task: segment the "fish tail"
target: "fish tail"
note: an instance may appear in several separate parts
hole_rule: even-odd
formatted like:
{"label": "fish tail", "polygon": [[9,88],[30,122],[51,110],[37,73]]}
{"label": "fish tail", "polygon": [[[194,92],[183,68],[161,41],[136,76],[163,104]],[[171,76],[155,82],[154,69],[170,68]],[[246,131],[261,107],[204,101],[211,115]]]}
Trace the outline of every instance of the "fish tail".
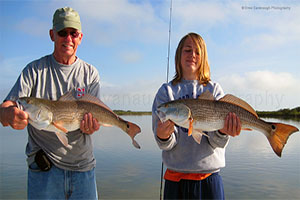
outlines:
{"label": "fish tail", "polygon": [[269,123],[272,125],[272,129],[268,136],[267,137],[272,148],[276,154],[280,157],[281,157],[282,151],[284,147],[285,143],[286,144],[289,137],[292,133],[299,131],[298,128],[295,127],[290,125],[279,123]]}
{"label": "fish tail", "polygon": [[129,122],[127,122],[127,131],[128,135],[132,138],[132,143],[136,148],[140,149],[140,145],[134,140],[134,138],[137,134],[141,132],[141,131],[140,127],[133,123]]}
{"label": "fish tail", "polygon": [[132,143],[135,148],[140,149],[141,148],[139,144],[138,144],[136,140],[132,139]]}

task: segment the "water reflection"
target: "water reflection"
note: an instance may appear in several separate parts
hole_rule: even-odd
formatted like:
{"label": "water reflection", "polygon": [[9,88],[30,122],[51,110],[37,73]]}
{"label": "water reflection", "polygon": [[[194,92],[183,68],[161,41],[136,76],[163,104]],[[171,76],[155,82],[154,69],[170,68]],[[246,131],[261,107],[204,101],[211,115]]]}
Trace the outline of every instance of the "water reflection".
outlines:
{"label": "water reflection", "polygon": [[[240,136],[231,139],[226,151],[226,168],[222,169],[221,173],[223,177],[226,199],[297,199],[300,195],[300,132],[294,133],[289,139],[283,151],[282,158],[277,157],[263,134],[255,131],[243,131]],[[161,152],[158,148],[154,140],[151,127],[151,116],[124,116],[123,118],[139,125],[142,129],[142,133],[135,137],[142,149],[137,149],[133,147],[129,136],[118,128],[105,127],[101,127],[99,131],[93,135],[94,147],[94,152],[97,162],[96,173],[99,195],[101,199],[159,199],[161,160]],[[15,198],[26,198],[26,181],[27,171],[24,152],[27,139],[27,135],[26,131],[15,131],[10,128],[6,128],[0,127],[0,199]],[[300,122],[292,121],[286,121],[275,119],[265,119],[269,121],[288,123],[300,128]]]}
{"label": "water reflection", "polygon": [[[239,137],[232,138],[227,148],[226,157],[226,167],[222,171],[226,194],[227,198],[254,199],[296,199],[300,194],[299,190],[300,186],[300,161],[299,144],[300,138],[299,131],[291,135],[283,151],[281,159],[276,156],[265,136],[261,133],[254,131],[243,131]],[[287,120],[289,121],[274,119],[264,119],[268,121],[286,123],[296,126],[299,130],[300,123],[295,121]]]}
{"label": "water reflection", "polygon": [[131,144],[131,140],[129,136],[118,128],[101,127],[100,134],[94,134],[95,156],[97,160],[97,166],[96,170],[97,176],[98,188],[101,198],[120,198],[124,199],[139,198],[146,198],[157,199],[159,196],[160,173],[161,157],[160,159],[161,152],[157,147],[153,137],[151,125],[151,116],[124,116],[123,119],[136,123],[141,127],[142,132],[134,138],[140,145],[142,149],[137,149]]}

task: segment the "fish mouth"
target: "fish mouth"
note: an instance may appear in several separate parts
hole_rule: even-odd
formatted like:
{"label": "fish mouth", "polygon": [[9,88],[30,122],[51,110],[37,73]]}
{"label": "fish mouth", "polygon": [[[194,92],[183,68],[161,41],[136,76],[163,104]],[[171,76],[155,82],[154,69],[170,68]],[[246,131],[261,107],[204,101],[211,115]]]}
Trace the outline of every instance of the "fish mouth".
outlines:
{"label": "fish mouth", "polygon": [[157,110],[155,112],[158,117],[163,124],[165,121],[167,121],[167,118],[165,113],[161,111]]}

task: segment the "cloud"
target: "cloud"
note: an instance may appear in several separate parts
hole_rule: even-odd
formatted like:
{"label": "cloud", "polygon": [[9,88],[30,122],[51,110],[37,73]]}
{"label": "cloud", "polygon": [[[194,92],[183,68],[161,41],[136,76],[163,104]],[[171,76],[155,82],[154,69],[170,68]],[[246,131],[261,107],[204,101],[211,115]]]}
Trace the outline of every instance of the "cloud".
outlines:
{"label": "cloud", "polygon": [[[264,10],[242,9],[244,6],[253,7],[263,6],[273,8],[271,7],[282,6],[281,2],[268,1],[258,2],[260,1],[246,2],[228,1],[225,3],[218,1],[175,1],[173,8],[173,26],[178,29],[176,31],[180,35],[185,34],[189,31],[194,31],[203,34],[213,29],[219,30],[221,26],[225,30],[224,34],[235,32],[237,33],[236,38],[240,38],[239,44],[255,50],[259,49],[264,50],[300,42],[300,25],[299,21],[300,15],[300,6],[297,4],[293,4],[290,2],[286,2],[284,6],[291,8],[286,10],[274,9]],[[215,32],[214,34],[223,34]],[[211,34],[207,36],[211,38]]]}
{"label": "cloud", "polygon": [[126,63],[136,63],[141,60],[142,60],[143,56],[142,56],[141,52],[137,51],[124,51],[119,54],[121,55],[119,55],[122,60]]}
{"label": "cloud", "polygon": [[[192,26],[196,26],[198,27],[205,24],[210,26],[209,27],[210,27],[219,23],[227,20],[229,15],[227,9],[223,9],[228,6],[224,4],[219,2],[218,3],[214,2],[192,1],[176,1],[174,2],[173,15],[174,19],[176,19],[181,25],[182,26],[187,27]],[[208,27],[204,27],[202,28],[207,29]]]}
{"label": "cloud", "polygon": [[145,1],[138,3],[131,3],[130,1],[122,0],[116,0],[112,1],[101,1],[101,4],[97,1],[76,1],[72,2],[74,7],[78,8],[78,11],[82,17],[83,25],[83,30],[90,36],[88,37],[100,44],[109,45],[117,43],[121,41],[127,41],[133,39],[144,43],[150,42],[150,43],[162,40],[162,35],[167,36],[167,26],[163,19],[159,17],[153,7],[149,2]]}
{"label": "cloud", "polygon": [[[258,3],[260,2],[255,1],[255,4],[251,4],[251,7],[259,6],[259,5],[271,8],[267,10],[241,10],[236,13],[234,17],[238,20],[239,23],[245,27],[245,30],[249,30],[249,32],[240,44],[250,47],[254,50],[264,50],[282,46],[289,44],[300,43],[300,24],[298,19],[300,18],[300,5],[290,5],[287,1],[285,6],[291,9],[283,10],[272,9],[272,7],[276,6],[276,2],[272,1],[272,5],[268,2]],[[257,30],[255,31],[250,31],[251,30]]]}
{"label": "cloud", "polygon": [[249,85],[251,85],[254,90],[266,90],[278,92],[284,91],[288,91],[289,90],[298,83],[300,83],[296,78],[294,78],[292,74],[285,72],[276,73],[269,71],[258,71],[254,72],[251,72],[247,73],[245,78]]}
{"label": "cloud", "polygon": [[22,20],[17,24],[16,25],[16,29],[21,31],[32,36],[45,37],[43,36],[47,35],[50,28],[49,23],[47,23],[36,18],[26,18]]}
{"label": "cloud", "polygon": [[106,104],[112,109],[130,110],[137,111],[151,111],[154,98],[157,91],[161,84],[162,83],[154,78],[150,80],[145,79],[141,80],[132,80],[127,84],[121,85],[117,85],[110,83],[106,81],[102,82],[101,93],[101,97],[102,101]]}
{"label": "cloud", "polygon": [[0,60],[0,71],[1,71],[0,75],[0,79],[3,80],[8,80],[13,79],[13,81],[15,81],[21,72],[22,70],[30,60],[30,57],[26,56],[22,56],[18,57],[14,57],[8,58],[2,57],[4,58]]}
{"label": "cloud", "polygon": [[[270,48],[283,45],[288,42],[300,42],[300,28],[299,24],[300,12],[300,6],[296,4],[292,5],[290,1],[284,4],[290,6],[291,10],[270,10],[260,11],[242,9],[244,5],[253,6],[278,6],[280,3],[272,1],[272,5],[268,2],[246,2],[228,1],[224,3],[220,1],[208,1],[181,0],[177,1],[173,1],[173,34],[181,36],[189,31],[197,31],[204,33],[212,28],[225,27],[230,27],[233,23],[248,32],[242,39],[241,45],[249,46],[255,49],[259,44],[267,44],[259,46],[265,48]],[[124,0],[104,1],[88,1],[78,0],[68,2],[69,5],[79,11],[83,25],[83,30],[84,34],[88,35],[87,39],[103,45],[109,45],[117,43],[121,41],[137,40],[144,43],[158,43],[162,41],[167,41],[167,34],[169,15],[169,1],[165,1],[157,3],[154,1],[143,1],[136,3],[133,1]],[[18,29],[35,36],[41,36],[45,34],[44,30],[48,30],[51,25],[50,21],[45,22],[40,18],[26,18],[17,25]],[[64,4],[54,1],[47,6],[53,8],[59,4]]]}
{"label": "cloud", "polygon": [[285,72],[279,72],[277,73],[265,70],[267,71],[258,71],[248,72],[244,74],[236,74],[226,75],[220,78],[219,81],[226,94],[227,93],[230,93],[243,99],[246,101],[256,109],[259,110],[276,110],[287,107],[292,108],[299,106],[300,92],[299,86],[300,84],[300,80],[296,78],[293,74]]}
{"label": "cloud", "polygon": [[11,58],[1,57],[0,62],[0,72],[1,70],[0,77],[0,85],[1,83],[0,93],[1,101],[4,99],[15,83],[17,79],[25,65],[29,62],[30,58],[25,56],[21,56],[19,57],[13,57]]}

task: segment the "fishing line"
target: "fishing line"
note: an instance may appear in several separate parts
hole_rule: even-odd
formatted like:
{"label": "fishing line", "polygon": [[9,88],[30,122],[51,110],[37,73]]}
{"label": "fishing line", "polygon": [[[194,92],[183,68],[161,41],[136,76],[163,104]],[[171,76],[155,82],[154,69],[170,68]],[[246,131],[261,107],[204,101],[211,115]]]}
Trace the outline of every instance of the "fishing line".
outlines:
{"label": "fishing line", "polygon": [[[172,0],[170,2],[170,9],[169,24],[168,41],[168,47],[167,64],[166,81],[167,84],[168,82],[169,73],[170,57],[170,50],[171,34],[172,17]],[[164,165],[162,160],[161,171],[160,188],[160,200],[162,200],[162,193],[163,183],[163,179]]]}

